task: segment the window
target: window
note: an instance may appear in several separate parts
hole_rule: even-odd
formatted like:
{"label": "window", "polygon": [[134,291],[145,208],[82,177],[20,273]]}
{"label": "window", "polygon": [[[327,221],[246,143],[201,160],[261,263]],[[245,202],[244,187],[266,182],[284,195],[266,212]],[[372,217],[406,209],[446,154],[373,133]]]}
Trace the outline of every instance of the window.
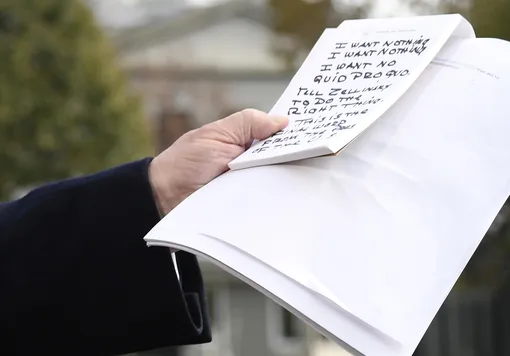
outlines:
{"label": "window", "polygon": [[216,321],[217,315],[215,306],[216,302],[215,294],[214,293],[214,289],[210,286],[209,285],[206,289],[206,301],[209,314],[210,322],[211,329],[215,327],[216,327]]}
{"label": "window", "polygon": [[285,308],[275,303],[271,299],[267,298],[266,301],[266,320],[267,324],[266,331],[267,339],[269,344],[269,348],[276,354],[294,354],[300,352],[301,348],[306,344],[306,325],[299,318]]}
{"label": "window", "polygon": [[282,336],[286,338],[297,338],[301,336],[300,327],[300,320],[287,310],[281,307],[282,318],[281,316],[281,328]]}

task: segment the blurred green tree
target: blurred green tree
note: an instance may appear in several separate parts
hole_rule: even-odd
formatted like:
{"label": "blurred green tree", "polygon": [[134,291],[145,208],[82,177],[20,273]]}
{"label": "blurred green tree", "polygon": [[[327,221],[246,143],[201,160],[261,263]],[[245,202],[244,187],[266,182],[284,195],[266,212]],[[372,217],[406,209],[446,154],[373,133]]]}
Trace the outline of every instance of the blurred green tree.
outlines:
{"label": "blurred green tree", "polygon": [[504,0],[474,0],[469,3],[467,16],[474,27],[478,37],[490,37],[510,40],[510,24],[509,20],[510,16],[510,1]]}
{"label": "blurred green tree", "polygon": [[309,51],[326,28],[331,27],[337,27],[344,19],[354,19],[364,17],[371,8],[372,1],[364,1],[359,5],[349,5],[328,0],[267,0],[271,15],[271,25],[273,30],[276,34],[291,40],[274,43],[273,49],[285,62],[290,69],[294,70],[299,63],[300,55]]}
{"label": "blurred green tree", "polygon": [[116,65],[114,52],[88,8],[79,0],[2,0],[0,6],[0,200],[9,199],[15,189],[31,186],[80,174],[87,174],[149,153],[151,145],[149,131],[144,121],[139,100],[129,93],[123,74]]}
{"label": "blurred green tree", "polygon": [[506,0],[443,0],[437,3],[432,2],[428,0],[410,0],[411,6],[415,8],[420,14],[431,13],[460,13],[468,19],[473,26],[478,37],[487,37],[498,38],[506,40],[510,40],[510,23],[508,19],[510,16],[510,1]]}

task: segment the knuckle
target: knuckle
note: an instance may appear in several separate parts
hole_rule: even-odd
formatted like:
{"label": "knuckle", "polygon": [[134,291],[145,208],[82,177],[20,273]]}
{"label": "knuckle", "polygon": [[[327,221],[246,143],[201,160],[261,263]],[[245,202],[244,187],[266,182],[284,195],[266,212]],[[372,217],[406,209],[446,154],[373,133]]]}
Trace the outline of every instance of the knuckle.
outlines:
{"label": "knuckle", "polygon": [[192,137],[194,139],[206,137],[213,137],[217,136],[218,132],[221,132],[221,125],[216,121],[212,122],[204,125],[198,129],[194,130]]}
{"label": "knuckle", "polygon": [[193,140],[194,139],[201,133],[199,131],[202,129],[192,129],[183,134],[182,137],[185,139]]}
{"label": "knuckle", "polygon": [[254,119],[258,117],[260,113],[258,110],[251,108],[246,108],[248,109],[244,109],[240,112],[244,119],[245,118],[250,120]]}

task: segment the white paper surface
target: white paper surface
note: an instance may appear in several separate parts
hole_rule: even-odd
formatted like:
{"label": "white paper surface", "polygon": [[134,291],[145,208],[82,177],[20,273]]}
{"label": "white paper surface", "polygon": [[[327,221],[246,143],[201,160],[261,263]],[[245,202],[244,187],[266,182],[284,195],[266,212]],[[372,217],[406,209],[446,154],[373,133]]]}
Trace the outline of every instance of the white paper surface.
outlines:
{"label": "white paper surface", "polygon": [[232,170],[261,165],[278,163],[334,153],[339,151],[383,114],[412,84],[453,34],[474,38],[474,32],[461,15],[441,15],[409,18],[356,20],[347,21],[335,29],[326,29],[281,97],[270,113],[289,117],[289,126],[271,137],[256,143],[243,154],[228,165]]}
{"label": "white paper surface", "polygon": [[[184,231],[177,232],[182,225],[173,225],[175,221],[166,225],[158,225],[149,235],[146,240],[152,246],[167,246],[169,242],[160,237],[168,235],[168,228],[173,229],[171,245],[181,250],[190,252],[206,258],[239,278],[293,312],[310,325],[342,346],[354,355],[361,355],[360,351],[338,338],[339,334],[354,345],[364,345],[364,349],[377,350],[377,355],[381,356],[390,355],[399,355],[402,350],[402,345],[364,323],[320,297],[313,291],[305,287],[248,254],[225,243],[215,238],[199,234],[190,234]],[[255,282],[264,280],[262,284]]]}
{"label": "white paper surface", "polygon": [[[146,239],[162,243],[183,245],[202,251],[230,266],[311,319],[319,326],[368,356],[409,356],[413,352],[436,313],[489,227],[510,192],[510,119],[510,107],[505,103],[510,87],[510,44],[501,41],[476,39],[449,43],[403,98],[368,130],[337,156],[323,157],[301,161],[228,172],[198,191],[176,208],[150,232]],[[337,303],[336,307],[303,291],[303,286]],[[349,312],[381,332],[370,331],[354,318],[349,318]],[[280,273],[268,273],[269,266]],[[401,343],[401,349],[391,339]]]}

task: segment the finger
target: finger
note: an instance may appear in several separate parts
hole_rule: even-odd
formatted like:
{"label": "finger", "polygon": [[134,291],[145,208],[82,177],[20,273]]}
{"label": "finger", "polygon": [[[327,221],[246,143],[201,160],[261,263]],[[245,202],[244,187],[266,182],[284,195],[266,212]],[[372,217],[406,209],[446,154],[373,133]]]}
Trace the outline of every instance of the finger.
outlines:
{"label": "finger", "polygon": [[247,109],[232,115],[222,120],[218,123],[222,130],[235,141],[233,143],[244,147],[251,144],[255,140],[262,140],[285,128],[288,124],[288,119],[285,117],[269,115],[261,111],[253,109]]}

